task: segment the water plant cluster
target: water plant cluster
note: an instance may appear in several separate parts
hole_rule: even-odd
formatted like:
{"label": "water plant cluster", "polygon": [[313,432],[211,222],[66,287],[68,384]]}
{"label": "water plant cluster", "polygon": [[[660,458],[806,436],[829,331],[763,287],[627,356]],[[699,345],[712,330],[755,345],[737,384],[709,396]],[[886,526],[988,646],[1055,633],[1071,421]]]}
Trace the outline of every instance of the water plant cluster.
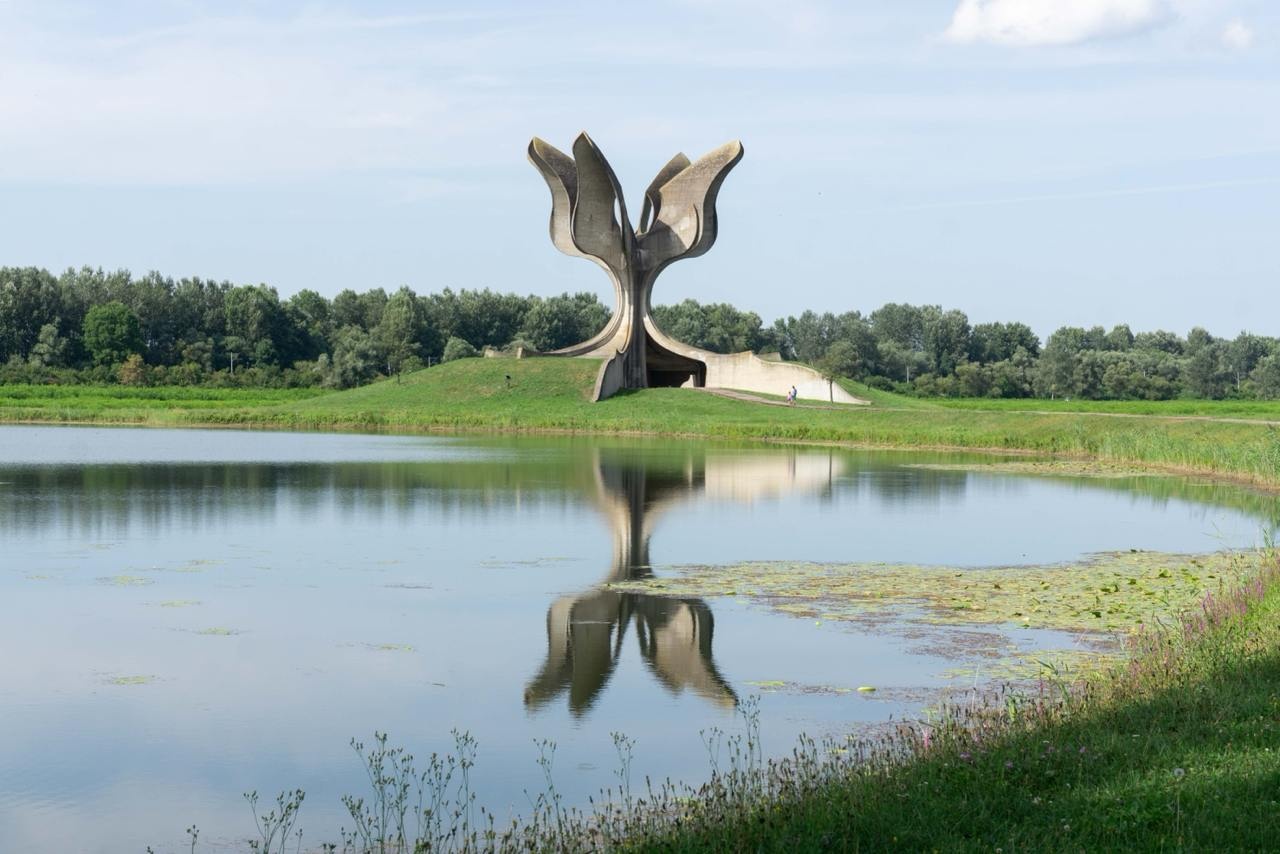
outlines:
{"label": "water plant cluster", "polygon": [[[1086,681],[1050,673],[1029,690],[1003,688],[972,692],[919,719],[900,721],[872,733],[819,741],[803,737],[788,757],[767,760],[760,751],[760,715],[754,701],[742,704],[739,732],[703,731],[710,778],[699,786],[631,779],[635,741],[616,733],[617,783],[583,808],[566,807],[555,786],[554,743],[536,744],[546,788],[530,796],[526,815],[503,823],[476,803],[469,781],[480,748],[468,734],[455,732],[455,751],[433,756],[420,768],[413,756],[378,733],[372,745],[351,744],[370,778],[366,794],[342,798],[352,823],[338,841],[309,845],[299,830],[303,791],[282,792],[271,809],[259,809],[256,793],[247,794],[257,836],[247,843],[253,851],[364,852],[614,850],[656,851],[933,850],[1271,850],[1280,844],[1280,558],[1273,547],[1240,559],[1241,578],[1202,595],[1176,619],[1147,625],[1129,637],[1127,658]],[[194,852],[199,832],[187,829]]]}
{"label": "water plant cluster", "polygon": [[1133,631],[1143,624],[1178,614],[1208,590],[1236,581],[1241,573],[1241,557],[1233,552],[1187,555],[1132,550],[1097,554],[1080,561],[1053,564],[982,568],[873,563],[838,564],[795,562],[768,562],[678,568],[675,575],[612,583],[610,587],[678,597],[737,597],[760,602],[781,611],[822,620],[855,621],[890,616],[909,604],[925,609],[916,619],[943,624],[1000,623],[1081,632]]}

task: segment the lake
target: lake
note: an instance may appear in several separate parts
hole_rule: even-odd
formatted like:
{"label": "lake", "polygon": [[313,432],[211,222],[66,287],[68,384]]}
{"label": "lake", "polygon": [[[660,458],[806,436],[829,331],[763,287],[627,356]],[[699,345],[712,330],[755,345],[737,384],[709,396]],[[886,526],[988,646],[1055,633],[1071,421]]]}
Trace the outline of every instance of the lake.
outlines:
{"label": "lake", "polygon": [[[343,793],[364,794],[367,780],[348,742],[382,731],[420,757],[453,749],[452,729],[469,732],[479,744],[473,778],[478,800],[501,817],[522,812],[544,784],[535,741],[553,740],[555,784],[574,804],[615,781],[614,731],[635,739],[633,778],[701,780],[709,774],[705,732],[741,730],[741,703],[757,696],[765,753],[783,756],[802,732],[820,736],[919,714],[931,691],[982,678],[954,675],[976,640],[954,641],[942,625],[923,632],[835,624],[779,613],[736,598],[678,599],[599,588],[603,582],[669,574],[673,567],[750,561],[881,562],[981,567],[1068,561],[1093,552],[1133,549],[1196,553],[1254,545],[1275,502],[1243,490],[1174,478],[1039,477],[922,467],[978,460],[971,456],[592,438],[448,438],[232,431],[0,426],[0,647],[6,650],[0,689],[0,850],[177,851],[190,824],[201,827],[201,843],[233,845],[254,830],[242,793],[306,789],[302,818],[309,844],[338,840]],[[985,627],[976,639],[1012,651],[1070,647],[1081,639],[1058,631]]]}

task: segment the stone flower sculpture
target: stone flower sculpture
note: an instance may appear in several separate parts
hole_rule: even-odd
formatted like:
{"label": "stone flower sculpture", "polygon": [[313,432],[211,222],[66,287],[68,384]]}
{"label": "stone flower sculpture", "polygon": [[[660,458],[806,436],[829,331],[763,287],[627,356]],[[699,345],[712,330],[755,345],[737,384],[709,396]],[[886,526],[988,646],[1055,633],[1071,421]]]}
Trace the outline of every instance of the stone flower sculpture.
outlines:
{"label": "stone flower sculpture", "polygon": [[597,385],[597,400],[621,388],[643,388],[653,385],[703,385],[707,376],[704,356],[714,356],[667,338],[651,319],[650,296],[656,278],[667,265],[679,259],[700,256],[709,250],[717,236],[716,197],[726,175],[743,158],[743,146],[734,140],[693,161],[679,153],[664,166],[646,190],[638,228],[632,227],[619,183],[606,158],[585,132],[574,140],[571,157],[535,136],[529,144],[528,157],[546,181],[552,196],[550,235],[555,247],[566,254],[591,259],[607,271],[615,289],[617,308],[606,327],[586,342],[555,352],[560,355],[600,356],[608,359]]}

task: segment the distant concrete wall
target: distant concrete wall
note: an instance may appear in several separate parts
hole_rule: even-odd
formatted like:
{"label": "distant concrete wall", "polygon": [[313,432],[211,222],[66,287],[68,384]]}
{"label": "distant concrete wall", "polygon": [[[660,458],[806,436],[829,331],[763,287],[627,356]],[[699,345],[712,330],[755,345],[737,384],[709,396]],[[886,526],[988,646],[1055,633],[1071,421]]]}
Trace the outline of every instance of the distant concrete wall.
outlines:
{"label": "distant concrete wall", "polygon": [[612,357],[603,360],[598,371],[592,398],[594,402],[602,401],[612,396],[624,387],[625,382],[624,361],[624,353],[618,350]]}
{"label": "distant concrete wall", "polygon": [[838,385],[827,381],[818,371],[798,363],[763,359],[749,351],[732,354],[719,354],[697,348],[669,337],[660,329],[651,316],[645,317],[645,331],[659,346],[690,359],[701,361],[706,367],[705,386],[709,388],[724,388],[785,396],[794,384],[799,398],[847,404],[869,404],[869,401],[851,395]]}
{"label": "distant concrete wall", "polygon": [[749,352],[733,354],[700,353],[706,365],[706,386],[712,388],[726,388],[785,396],[794,384],[799,398],[849,404],[866,404],[870,402],[847,393],[839,384],[830,382],[814,369],[793,362],[767,361]]}

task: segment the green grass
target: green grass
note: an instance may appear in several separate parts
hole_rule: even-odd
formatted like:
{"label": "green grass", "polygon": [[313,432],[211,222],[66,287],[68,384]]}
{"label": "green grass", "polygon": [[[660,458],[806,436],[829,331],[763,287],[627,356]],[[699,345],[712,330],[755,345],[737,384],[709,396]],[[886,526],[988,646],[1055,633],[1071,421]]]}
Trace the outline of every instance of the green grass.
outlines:
{"label": "green grass", "polygon": [[414,431],[545,431],[682,436],[737,440],[825,441],[883,447],[995,449],[1071,456],[1240,479],[1280,487],[1280,429],[1272,425],[1153,417],[1113,418],[1086,412],[971,411],[869,390],[851,383],[850,390],[870,396],[874,406],[831,409],[766,406],[684,389],[656,389],[622,394],[599,404],[588,400],[598,364],[594,360],[548,359],[466,359],[349,391],[332,393],[183,389],[166,400],[167,389],[85,390],[84,397],[22,397],[0,388],[0,421],[93,421],[155,425],[236,425],[290,429],[332,429]]}
{"label": "green grass", "polygon": [[1199,417],[1255,419],[1280,421],[1280,400],[1220,400],[1114,401],[968,398],[938,398],[927,401],[934,406],[943,408],[1008,412],[1080,412],[1129,415],[1150,415],[1172,417]]}
{"label": "green grass", "polygon": [[222,410],[275,405],[313,397],[326,393],[319,389],[210,388],[182,386],[147,387],[113,386],[0,385],[0,420],[98,420],[141,421],[164,413],[188,410]]}
{"label": "green grass", "polygon": [[692,802],[681,830],[639,834],[633,849],[673,851],[733,851],[900,850],[921,851],[1276,850],[1280,845],[1280,588],[1274,554],[1259,557],[1258,575],[1247,586],[1210,597],[1170,630],[1145,634],[1129,662],[1071,692],[1055,696],[1052,690],[991,710],[955,709],[943,724],[903,728],[854,760],[820,759],[802,751],[792,764],[772,767],[764,788],[755,792],[739,780],[736,798],[723,784],[709,786]]}

